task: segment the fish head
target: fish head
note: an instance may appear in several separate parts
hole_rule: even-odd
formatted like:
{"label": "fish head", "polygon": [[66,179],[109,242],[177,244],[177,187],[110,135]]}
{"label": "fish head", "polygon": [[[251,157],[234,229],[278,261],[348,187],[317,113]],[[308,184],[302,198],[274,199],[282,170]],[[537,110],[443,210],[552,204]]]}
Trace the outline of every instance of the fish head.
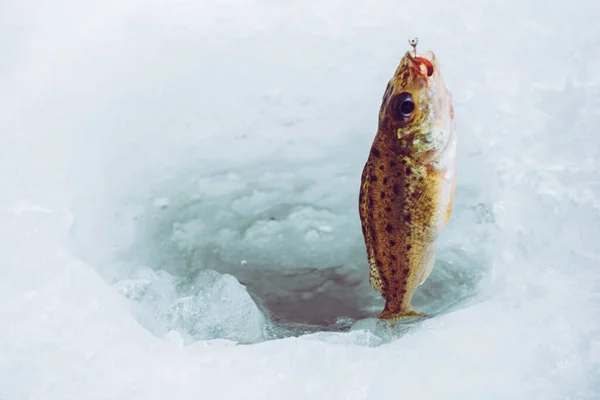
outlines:
{"label": "fish head", "polygon": [[421,160],[431,160],[441,155],[447,147],[453,137],[455,128],[451,93],[445,86],[439,63],[435,55],[431,52],[419,56],[415,56],[406,51],[399,64],[385,91],[380,111],[379,122],[381,133],[386,136],[386,141],[396,142],[404,151],[409,152]]}

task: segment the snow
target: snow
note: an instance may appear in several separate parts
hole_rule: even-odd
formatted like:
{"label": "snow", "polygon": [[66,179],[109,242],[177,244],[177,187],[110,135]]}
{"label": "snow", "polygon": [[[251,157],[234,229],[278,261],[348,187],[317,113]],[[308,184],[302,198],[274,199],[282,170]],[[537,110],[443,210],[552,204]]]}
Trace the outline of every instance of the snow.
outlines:
{"label": "snow", "polygon": [[[209,2],[122,1],[4,2],[0,16],[0,297],[0,399],[149,399],[172,398],[267,399],[384,399],[400,397],[426,399],[594,399],[600,397],[600,275],[600,199],[599,172],[600,76],[598,4],[581,0],[564,5],[538,1],[370,2],[312,1],[279,3],[266,0]],[[446,84],[453,93],[458,132],[458,184],[453,217],[440,238],[435,269],[415,297],[415,306],[433,317],[411,325],[388,326],[373,319],[383,302],[370,286],[357,208],[360,175],[375,131],[382,91],[414,34],[422,51],[433,49],[441,63]]]}

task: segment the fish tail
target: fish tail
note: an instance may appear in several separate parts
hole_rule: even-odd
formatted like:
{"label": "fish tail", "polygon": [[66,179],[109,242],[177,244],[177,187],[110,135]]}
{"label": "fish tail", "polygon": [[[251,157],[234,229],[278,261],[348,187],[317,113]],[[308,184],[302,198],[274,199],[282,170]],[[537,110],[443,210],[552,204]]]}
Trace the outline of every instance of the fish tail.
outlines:
{"label": "fish tail", "polygon": [[387,302],[385,307],[383,311],[379,314],[378,318],[383,320],[396,321],[406,319],[419,318],[428,316],[425,313],[419,312],[411,308],[408,308],[393,310],[389,307],[389,302]]}

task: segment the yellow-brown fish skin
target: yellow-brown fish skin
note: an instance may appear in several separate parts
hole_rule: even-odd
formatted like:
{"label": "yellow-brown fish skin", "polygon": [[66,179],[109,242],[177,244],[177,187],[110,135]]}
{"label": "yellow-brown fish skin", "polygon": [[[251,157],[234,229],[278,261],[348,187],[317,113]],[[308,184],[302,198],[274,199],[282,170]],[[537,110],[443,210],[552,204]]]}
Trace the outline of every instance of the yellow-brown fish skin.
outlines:
{"label": "yellow-brown fish skin", "polygon": [[[407,52],[401,61],[384,94],[379,114],[379,127],[362,173],[359,203],[359,211],[370,269],[370,283],[386,300],[385,308],[377,318],[391,320],[424,315],[413,309],[412,298],[416,290],[429,276],[435,257],[436,239],[451,215],[456,177],[456,143],[454,117],[451,94],[446,88],[435,56],[429,51],[426,56],[415,57]],[[411,97],[414,105],[412,112],[404,102],[407,96]]]}

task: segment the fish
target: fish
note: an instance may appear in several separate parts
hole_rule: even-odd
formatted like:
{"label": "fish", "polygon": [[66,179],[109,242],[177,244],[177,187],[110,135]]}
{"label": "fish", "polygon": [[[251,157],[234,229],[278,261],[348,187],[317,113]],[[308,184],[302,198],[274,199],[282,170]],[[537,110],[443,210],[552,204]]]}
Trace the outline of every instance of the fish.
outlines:
{"label": "fish", "polygon": [[427,315],[414,309],[412,302],[414,291],[428,279],[434,265],[437,238],[452,216],[457,172],[457,143],[452,95],[445,85],[438,60],[432,51],[417,56],[415,44],[411,43],[415,48],[414,55],[407,51],[400,61],[384,92],[378,118],[378,127],[362,172],[359,199],[359,212],[368,261],[370,285],[385,299],[385,305],[377,319],[399,320]]}

